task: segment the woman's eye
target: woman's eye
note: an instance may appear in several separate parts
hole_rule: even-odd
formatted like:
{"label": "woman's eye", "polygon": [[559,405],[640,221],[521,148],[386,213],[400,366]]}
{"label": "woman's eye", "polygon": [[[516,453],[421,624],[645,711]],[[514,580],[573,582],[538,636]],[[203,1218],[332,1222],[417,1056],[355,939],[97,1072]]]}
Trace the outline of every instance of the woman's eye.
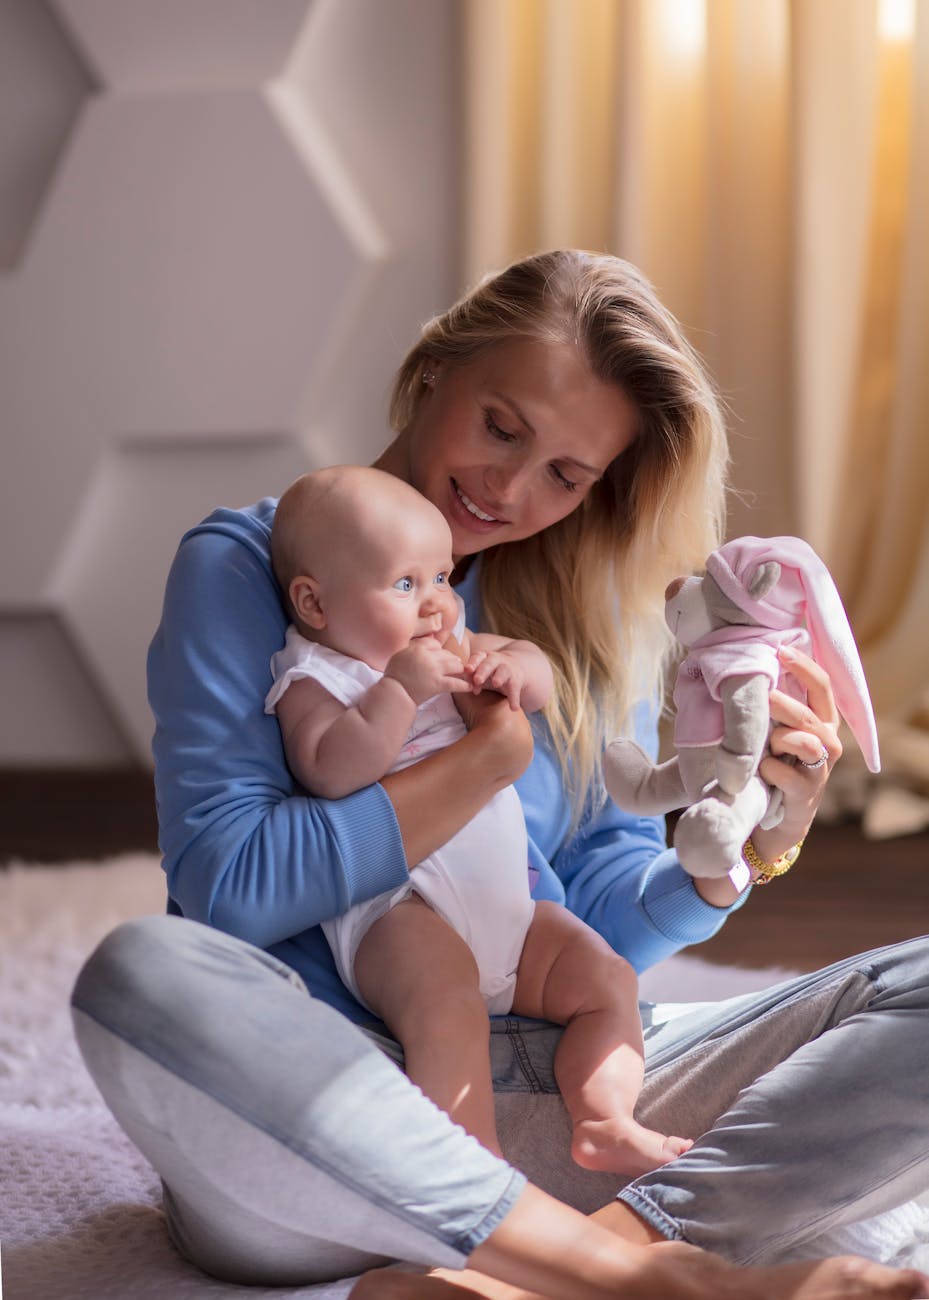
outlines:
{"label": "woman's eye", "polygon": [[412,592],[414,585],[412,578],[408,576],[406,576],[399,579],[393,584],[395,588],[403,592]]}
{"label": "woman's eye", "polygon": [[501,428],[496,422],[490,411],[485,411],[484,415],[484,419],[486,427],[491,436],[499,440],[506,442],[510,442],[515,440],[515,435]]}
{"label": "woman's eye", "polygon": [[575,481],[569,480],[559,469],[556,465],[552,465],[551,468],[553,475],[560,486],[570,492],[576,492],[580,485]]}

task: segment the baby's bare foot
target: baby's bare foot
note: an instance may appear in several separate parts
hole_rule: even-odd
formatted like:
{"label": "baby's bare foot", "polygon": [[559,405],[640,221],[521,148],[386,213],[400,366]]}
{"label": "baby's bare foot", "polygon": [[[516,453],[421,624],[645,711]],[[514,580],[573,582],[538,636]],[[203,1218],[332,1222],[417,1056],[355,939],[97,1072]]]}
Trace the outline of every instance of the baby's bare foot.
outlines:
{"label": "baby's bare foot", "polygon": [[689,1150],[693,1144],[690,1140],[664,1134],[645,1128],[630,1118],[613,1118],[601,1120],[580,1120],[573,1125],[572,1155],[576,1163],[587,1169],[621,1174],[631,1178],[647,1172],[671,1161]]}

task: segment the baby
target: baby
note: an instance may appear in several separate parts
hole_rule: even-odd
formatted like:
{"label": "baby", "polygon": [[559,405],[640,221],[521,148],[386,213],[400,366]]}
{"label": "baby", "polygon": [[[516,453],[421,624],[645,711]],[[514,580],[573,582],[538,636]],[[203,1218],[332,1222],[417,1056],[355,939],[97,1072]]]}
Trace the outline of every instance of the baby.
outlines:
{"label": "baby", "polygon": [[[433,1100],[492,1151],[498,1152],[488,1046],[488,1016],[512,1012],[565,1025],[555,1059],[555,1074],[573,1125],[572,1156],[582,1166],[634,1176],[673,1159],[692,1143],[643,1128],[632,1116],[645,1068],[634,971],[600,937],[560,905],[530,898],[526,828],[518,796],[511,785],[496,795],[443,847],[412,868],[406,886],[359,904],[323,926],[341,977],[353,994],[387,1025],[403,1046],[408,1074]],[[452,695],[492,689],[529,713],[544,707],[552,688],[551,668],[543,652],[528,642],[467,631],[462,603],[451,588],[451,534],[441,512],[405,482],[378,470],[343,465],[305,475],[291,485],[279,502],[272,533],[272,560],[292,620],[284,648],[271,659],[274,682],[264,709],[277,714],[290,769],[308,792],[338,799],[460,738],[466,731]]]}

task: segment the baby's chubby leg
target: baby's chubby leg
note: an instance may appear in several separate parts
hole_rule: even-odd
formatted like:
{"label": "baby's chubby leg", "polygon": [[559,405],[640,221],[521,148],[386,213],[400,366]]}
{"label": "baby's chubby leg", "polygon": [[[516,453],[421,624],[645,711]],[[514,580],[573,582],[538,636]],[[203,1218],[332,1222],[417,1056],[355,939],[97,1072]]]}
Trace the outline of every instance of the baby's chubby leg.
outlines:
{"label": "baby's chubby leg", "polygon": [[691,1141],[646,1129],[632,1118],[644,1076],[642,1035],[635,971],[604,940],[565,908],[551,902],[538,902],[521,956],[513,1008],[516,1013],[549,1020],[566,1026],[554,1060],[556,1079],[573,1122],[572,1155],[585,1168],[610,1171],[633,1177],[665,1164],[691,1147]]}
{"label": "baby's chubby leg", "polygon": [[356,952],[354,971],[359,990],[366,1004],[381,1017],[403,1046],[407,1074],[433,1101],[492,1152],[501,1154],[496,1131],[489,1054],[489,1016],[479,988],[479,970],[470,949],[456,931],[417,895],[412,895],[377,920],[363,937]]}

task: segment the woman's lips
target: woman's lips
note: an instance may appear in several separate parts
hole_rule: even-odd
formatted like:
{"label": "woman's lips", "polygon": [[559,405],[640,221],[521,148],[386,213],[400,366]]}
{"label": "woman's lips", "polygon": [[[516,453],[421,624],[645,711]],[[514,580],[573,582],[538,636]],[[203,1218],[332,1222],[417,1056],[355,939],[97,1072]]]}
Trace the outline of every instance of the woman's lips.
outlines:
{"label": "woman's lips", "polygon": [[451,477],[451,498],[454,515],[469,527],[483,532],[505,525],[508,521],[492,514],[482,508],[468,496],[458,484],[455,479]]}

